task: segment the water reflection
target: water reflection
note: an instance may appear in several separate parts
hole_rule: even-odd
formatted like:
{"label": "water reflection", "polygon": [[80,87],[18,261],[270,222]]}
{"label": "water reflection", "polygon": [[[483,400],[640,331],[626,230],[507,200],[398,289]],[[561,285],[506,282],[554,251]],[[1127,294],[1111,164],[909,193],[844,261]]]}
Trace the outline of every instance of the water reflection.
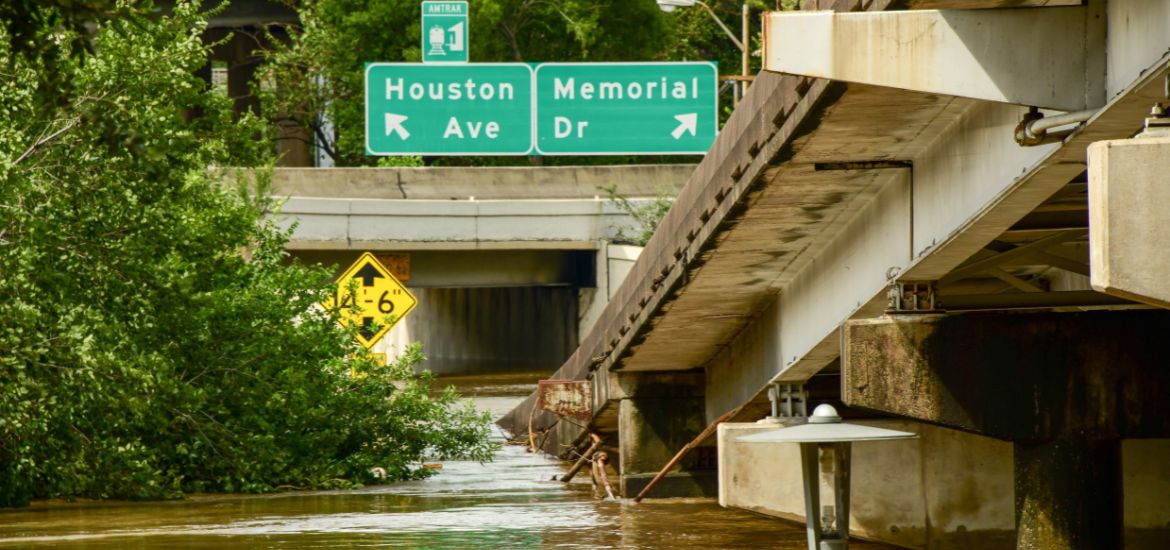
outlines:
{"label": "water reflection", "polygon": [[[739,511],[723,509],[710,500],[648,500],[640,504],[594,500],[587,475],[567,485],[550,479],[563,470],[559,462],[527,453],[521,447],[505,446],[492,463],[447,462],[440,474],[429,479],[352,491],[303,492],[256,496],[197,496],[182,501],[135,503],[39,503],[28,509],[0,511],[0,548],[181,548],[185,549],[367,547],[437,549],[458,548],[802,548],[805,543],[803,526]],[[444,380],[477,397],[478,405],[500,416],[534,388],[535,377],[480,377]],[[878,545],[855,544],[854,548],[886,548]]]}

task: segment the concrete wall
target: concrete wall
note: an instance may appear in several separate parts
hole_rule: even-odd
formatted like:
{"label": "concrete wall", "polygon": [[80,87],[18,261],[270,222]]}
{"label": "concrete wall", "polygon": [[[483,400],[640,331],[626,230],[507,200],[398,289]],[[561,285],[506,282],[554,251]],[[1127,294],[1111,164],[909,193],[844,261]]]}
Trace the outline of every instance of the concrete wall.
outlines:
{"label": "concrete wall", "polygon": [[[418,300],[418,306],[374,348],[395,357],[411,342],[420,341],[428,358],[427,367],[438,374],[463,374],[511,372],[552,372],[574,351],[581,333],[586,333],[615,288],[620,284],[641,247],[599,244],[597,273],[575,274],[560,271],[584,268],[579,260],[547,256],[559,251],[513,251],[411,252],[412,277],[407,285]],[[346,264],[345,258],[302,253],[303,260]],[[552,278],[544,283],[559,286],[541,286],[540,273]],[[512,277],[517,268],[528,274],[527,278]],[[518,286],[481,286],[485,284],[506,284],[510,281]],[[560,251],[559,255],[593,253]]]}
{"label": "concrete wall", "polygon": [[887,178],[881,179],[859,197],[849,210],[856,217],[832,242],[823,244],[818,254],[804,260],[805,264],[791,282],[769,306],[760,311],[728,347],[708,363],[707,414],[712,419],[750,399],[764,386],[778,377],[801,382],[814,373],[807,368],[794,372],[787,370],[801,360],[818,369],[833,361],[837,355],[835,335],[841,319],[848,318],[867,304],[870,297],[881,294],[887,283],[886,274],[891,267],[902,268],[910,263],[911,223],[911,177],[907,170],[891,170]]}
{"label": "concrete wall", "polygon": [[580,318],[578,324],[578,341],[584,339],[600,316],[606,305],[622,282],[629,273],[631,268],[643,249],[642,247],[626,245],[616,245],[602,240],[598,245],[595,261],[595,286],[580,288]]}
{"label": "concrete wall", "polygon": [[773,336],[779,333],[780,314],[779,299],[776,299],[739,333],[729,346],[706,366],[707,378],[706,396],[708,421],[712,421],[730,409],[752,399],[762,385],[778,373],[783,363],[780,351],[779,339]]}
{"label": "concrete wall", "polygon": [[1170,0],[1109,0],[1106,5],[1107,23],[1107,80],[1106,88],[1107,98],[1112,98],[1139,77],[1141,73],[1166,54],[1170,41]]}
{"label": "concrete wall", "polygon": [[277,219],[283,229],[295,226],[287,249],[358,250],[372,248],[391,250],[506,248],[515,249],[592,247],[595,240],[616,238],[620,233],[634,231],[632,219],[606,199],[479,200],[409,200],[305,197],[297,196],[285,200]]}
{"label": "concrete wall", "polygon": [[606,195],[600,188],[613,185],[627,197],[653,197],[662,192],[675,195],[697,165],[689,164],[662,165],[567,166],[559,167],[444,167],[406,168],[278,168],[272,172],[272,193],[278,196],[428,200],[466,200],[471,197],[483,200],[549,199],[580,199]]}
{"label": "concrete wall", "polygon": [[[402,281],[411,289],[424,288],[543,286],[567,286],[592,287],[596,285],[598,275],[593,264],[595,253],[592,249],[578,250],[438,250],[406,251],[405,255],[409,258],[410,279]],[[361,251],[335,250],[300,250],[292,252],[292,256],[306,263],[338,267],[338,274],[353,263],[361,255]],[[373,249],[374,254],[381,254],[383,250]]]}
{"label": "concrete wall", "polygon": [[506,287],[502,288],[410,288],[418,299],[418,305],[374,347],[376,351],[395,356],[410,342],[420,341],[428,358],[425,366],[437,374],[455,374],[553,372],[577,346],[577,289],[572,287]]}
{"label": "concrete wall", "polygon": [[[903,420],[869,420],[855,423],[919,433],[917,440],[859,443],[853,446],[851,528],[854,535],[914,548],[990,548],[1015,548],[1013,455],[1011,443],[944,428]],[[719,503],[803,522],[804,510],[799,447],[795,444],[750,444],[737,442],[736,438],[777,428],[753,423],[722,424],[719,429]],[[1170,440],[1126,440],[1122,445],[1125,501],[1126,548],[1165,548],[1170,534]]]}
{"label": "concrete wall", "polygon": [[1123,471],[1125,534],[1127,549],[1140,549],[1170,548],[1170,439],[1150,440],[1124,440],[1122,446],[1122,467]]}
{"label": "concrete wall", "polygon": [[920,158],[914,158],[914,215],[913,254],[916,258],[924,254],[940,241],[957,230],[1035,164],[1056,149],[1057,145],[1021,147],[1015,142],[1013,131],[1027,108],[1004,104],[978,103],[972,107]]}
{"label": "concrete wall", "polygon": [[616,290],[629,273],[633,265],[643,250],[643,247],[628,245],[612,245],[607,246],[607,270],[607,297],[611,298]]}

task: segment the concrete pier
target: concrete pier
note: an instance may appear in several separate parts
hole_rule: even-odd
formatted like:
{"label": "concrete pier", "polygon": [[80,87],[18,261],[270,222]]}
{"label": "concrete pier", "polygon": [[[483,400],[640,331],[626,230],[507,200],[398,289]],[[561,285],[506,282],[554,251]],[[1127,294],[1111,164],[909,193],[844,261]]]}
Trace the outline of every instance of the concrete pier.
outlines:
{"label": "concrete pier", "polygon": [[[612,380],[620,400],[618,419],[620,454],[621,496],[629,498],[636,496],[670,459],[706,427],[703,395],[704,379],[701,373],[635,373],[616,375]],[[677,468],[660,481],[655,490],[656,496],[715,496],[715,446],[698,448],[681,461]]]}
{"label": "concrete pier", "polygon": [[1170,405],[1163,397],[1170,388],[1163,336],[1170,328],[1170,311],[1126,311],[1112,312],[967,315],[899,315],[846,323],[842,333],[843,400],[848,404],[986,435],[1013,442],[1017,548],[1106,548],[1123,539],[1121,438],[1170,438]]}

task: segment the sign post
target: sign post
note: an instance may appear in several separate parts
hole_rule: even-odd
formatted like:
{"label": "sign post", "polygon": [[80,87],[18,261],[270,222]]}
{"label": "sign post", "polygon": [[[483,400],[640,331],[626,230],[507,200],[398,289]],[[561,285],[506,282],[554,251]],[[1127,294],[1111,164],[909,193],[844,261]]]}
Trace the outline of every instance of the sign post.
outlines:
{"label": "sign post", "polygon": [[367,155],[526,155],[532,150],[532,70],[527,64],[509,63],[494,63],[441,66],[400,63],[368,63],[365,72]]}
{"label": "sign post", "polygon": [[469,59],[468,34],[468,5],[466,1],[424,1],[421,8],[422,54],[422,63],[467,63]]}
{"label": "sign post", "polygon": [[332,303],[326,303],[324,307],[339,307],[339,322],[344,326],[354,325],[360,327],[357,336],[359,343],[369,349],[418,304],[417,300],[377,259],[373,254],[366,252],[338,278]]}
{"label": "sign post", "polygon": [[670,154],[706,154],[717,133],[717,67],[712,63],[545,63],[536,67],[536,150],[543,155]]}

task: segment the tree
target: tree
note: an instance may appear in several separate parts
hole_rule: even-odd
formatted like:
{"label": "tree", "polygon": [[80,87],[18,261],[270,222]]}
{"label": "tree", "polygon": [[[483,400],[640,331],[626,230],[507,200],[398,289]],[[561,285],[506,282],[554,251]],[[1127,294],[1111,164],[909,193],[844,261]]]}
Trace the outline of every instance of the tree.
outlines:
{"label": "tree", "polygon": [[[0,233],[0,506],[21,505],[36,497],[160,498],[192,491],[267,491],[281,486],[332,487],[371,481],[369,467],[383,467],[394,480],[426,475],[418,462],[429,456],[490,458],[486,417],[461,404],[452,391],[431,395],[431,378],[411,375],[423,357],[417,348],[389,367],[378,367],[328,312],[315,305],[326,301],[329,272],[287,262],[282,248],[288,236],[268,220],[275,206],[267,196],[264,176],[236,175],[234,186],[223,183],[229,166],[260,167],[272,162],[265,142],[255,140],[267,127],[249,115],[234,123],[229,99],[208,89],[193,73],[209,56],[199,36],[207,24],[195,5],[179,1],[169,17],[117,3],[117,18],[86,17],[111,3],[98,1],[24,6],[38,14],[20,21],[42,27],[18,31],[8,18],[0,31]],[[53,37],[68,47],[43,48],[27,42],[26,37]]]}
{"label": "tree", "polygon": [[673,195],[667,190],[658,190],[653,198],[646,201],[635,202],[619,191],[615,184],[599,188],[605,192],[610,203],[629,216],[634,223],[637,233],[633,235],[626,235],[623,229],[619,229],[614,239],[615,243],[639,246],[645,246],[651,238],[662,220],[668,212],[673,203]]}

